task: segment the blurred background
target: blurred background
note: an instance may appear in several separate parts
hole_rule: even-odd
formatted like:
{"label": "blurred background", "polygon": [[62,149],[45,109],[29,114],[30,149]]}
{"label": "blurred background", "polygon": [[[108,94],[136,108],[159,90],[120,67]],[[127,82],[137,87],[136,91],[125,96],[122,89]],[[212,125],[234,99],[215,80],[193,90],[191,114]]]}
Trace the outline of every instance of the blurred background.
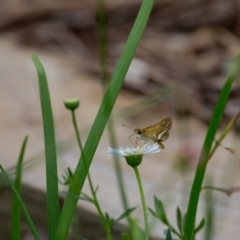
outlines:
{"label": "blurred background", "polygon": [[[170,220],[175,225],[175,212],[177,205],[185,212],[197,161],[214,106],[227,75],[231,62],[239,51],[240,43],[240,0],[235,0],[156,0],[149,22],[127,75],[124,84],[113,111],[114,126],[119,147],[134,147],[128,138],[133,133],[132,129],[122,127],[122,124],[143,128],[158,122],[168,116],[172,118],[173,126],[164,150],[159,154],[144,157],[143,162],[139,168],[147,198],[147,204],[152,208],[154,195],[161,199],[165,205]],[[63,102],[65,98],[79,97],[81,105],[77,112],[78,123],[83,141],[85,141],[98,109],[104,92],[100,78],[101,70],[99,60],[99,51],[97,21],[97,5],[95,0],[68,1],[10,0],[0,0],[0,161],[5,168],[10,169],[15,165],[23,138],[28,134],[29,138],[26,153],[23,180],[26,201],[31,202],[34,195],[44,200],[45,179],[44,147],[41,114],[36,71],[31,59],[31,53],[37,54],[45,68],[48,78],[54,115],[58,154],[59,178],[68,167],[74,169],[79,158],[79,151],[71,121],[71,113],[65,109]],[[226,194],[214,191],[210,197],[203,191],[198,211],[197,222],[210,212],[213,219],[211,240],[239,239],[240,209],[239,192],[235,191],[229,198]],[[109,76],[111,77],[141,3],[141,0],[107,0],[106,4],[108,64]],[[123,212],[112,158],[107,156],[106,149],[110,146],[108,134],[106,129],[95,155],[90,171],[95,186],[99,186],[98,195],[103,209],[115,218]],[[226,138],[209,163],[206,179],[214,186],[228,189],[239,188],[240,175],[239,122]],[[137,184],[132,169],[121,159],[125,184],[130,207],[139,206],[133,215],[142,223],[142,214]],[[219,131],[219,133],[238,112],[240,104],[240,88],[239,81],[235,81]],[[7,209],[9,198],[5,198],[6,192],[2,190],[1,195],[0,220],[6,224],[0,223],[6,229],[10,213]],[[164,225],[150,217],[152,233],[159,237],[163,237]],[[79,206],[83,209],[94,213],[95,209],[91,204],[80,201]],[[207,240],[203,229],[196,239]],[[87,181],[83,192],[90,193]],[[44,223],[41,224],[44,240],[45,238]],[[24,239],[30,239],[25,228]],[[235,153],[228,152],[225,148],[235,149]],[[61,191],[66,191],[65,186],[60,186]],[[39,208],[34,214],[39,214]],[[7,239],[6,235],[0,239]]]}

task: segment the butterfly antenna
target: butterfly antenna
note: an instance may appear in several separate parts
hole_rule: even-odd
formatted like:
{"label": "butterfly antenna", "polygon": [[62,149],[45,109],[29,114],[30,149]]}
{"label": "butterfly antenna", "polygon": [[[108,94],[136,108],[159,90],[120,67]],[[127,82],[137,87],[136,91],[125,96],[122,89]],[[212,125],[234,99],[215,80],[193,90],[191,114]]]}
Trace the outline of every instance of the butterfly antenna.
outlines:
{"label": "butterfly antenna", "polygon": [[[132,142],[135,147],[135,144],[134,143],[131,139],[131,137],[136,134],[134,132],[132,135],[131,134],[129,138],[130,142]],[[122,124],[122,126],[134,129],[135,128]]]}

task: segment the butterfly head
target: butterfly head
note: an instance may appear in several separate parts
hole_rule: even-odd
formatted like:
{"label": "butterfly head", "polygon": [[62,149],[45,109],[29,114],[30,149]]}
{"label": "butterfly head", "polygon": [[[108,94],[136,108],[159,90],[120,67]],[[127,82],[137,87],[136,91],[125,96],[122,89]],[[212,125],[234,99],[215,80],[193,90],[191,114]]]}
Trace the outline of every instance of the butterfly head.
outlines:
{"label": "butterfly head", "polygon": [[134,133],[140,140],[142,137],[142,133],[143,133],[141,129],[137,128],[135,130],[134,128]]}

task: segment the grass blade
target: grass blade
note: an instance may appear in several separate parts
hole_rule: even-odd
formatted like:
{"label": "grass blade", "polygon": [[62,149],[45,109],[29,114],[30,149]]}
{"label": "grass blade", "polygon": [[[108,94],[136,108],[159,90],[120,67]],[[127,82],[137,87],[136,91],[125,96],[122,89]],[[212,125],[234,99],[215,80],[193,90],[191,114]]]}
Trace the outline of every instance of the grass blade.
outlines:
{"label": "grass blade", "polygon": [[61,240],[65,240],[67,237],[68,231],[73,217],[77,202],[78,201],[70,196],[73,195],[79,195],[81,191],[94,155],[102,134],[121,88],[125,77],[138,45],[149,17],[153,4],[154,0],[143,0],[141,7],[133,27],[121,56],[118,64],[114,73],[111,81],[105,94],[97,115],[90,132],[84,148],[85,160],[83,164],[82,157],[80,160],[75,171],[75,178],[78,185],[78,189],[77,190],[70,187],[61,213],[57,230],[56,239]]}
{"label": "grass blade", "polygon": [[48,240],[54,240],[58,221],[59,213],[59,206],[58,187],[57,164],[56,149],[55,138],[53,117],[50,97],[47,80],[46,76],[45,71],[40,61],[36,55],[33,55],[32,58],[33,61],[37,70],[38,76],[39,87],[41,104],[43,124],[44,134],[45,151],[46,165],[46,171],[47,193],[47,205],[48,227]]}
{"label": "grass blade", "polygon": [[[21,238],[21,208],[19,204],[18,198],[13,193],[12,200],[12,206],[11,225],[11,239],[18,240],[22,239]],[[28,138],[26,135],[22,144],[16,168],[16,172],[15,183],[14,183],[16,191],[21,195],[21,183],[22,169],[22,165],[25,151]]]}
{"label": "grass blade", "polygon": [[11,180],[8,176],[6,171],[4,169],[0,163],[0,168],[5,178],[12,189],[17,200],[18,200],[18,205],[19,203],[22,208],[23,212],[24,213],[29,226],[31,230],[35,240],[40,240],[39,236],[34,225],[28,212],[17,190],[13,184]]}
{"label": "grass blade", "polygon": [[198,162],[197,167],[194,178],[190,195],[186,217],[184,225],[184,232],[185,236],[184,236],[186,240],[192,240],[195,222],[198,203],[201,190],[209,157],[210,152],[214,138],[216,133],[226,105],[231,89],[232,85],[238,74],[240,67],[240,55],[238,55],[235,61],[234,66],[227,79],[227,80],[222,89],[218,100],[206,135],[201,153]]}
{"label": "grass blade", "polygon": [[171,231],[169,228],[167,231],[166,238],[166,240],[172,240]]}
{"label": "grass blade", "polygon": [[182,230],[183,226],[183,220],[181,211],[179,207],[177,207],[176,213],[177,225],[181,235],[183,232],[183,228]]}

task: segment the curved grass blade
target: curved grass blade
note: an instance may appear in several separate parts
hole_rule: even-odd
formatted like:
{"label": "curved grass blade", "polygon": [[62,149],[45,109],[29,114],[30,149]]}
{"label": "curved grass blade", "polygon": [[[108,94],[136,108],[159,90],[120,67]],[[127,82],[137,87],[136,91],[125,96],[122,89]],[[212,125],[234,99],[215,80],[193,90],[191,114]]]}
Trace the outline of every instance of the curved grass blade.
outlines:
{"label": "curved grass blade", "polygon": [[189,200],[188,205],[186,217],[184,225],[184,239],[188,240],[192,240],[193,236],[195,222],[198,203],[203,182],[209,158],[210,151],[220,122],[231,90],[232,85],[239,73],[240,65],[240,53],[236,59],[233,67],[226,82],[223,87],[221,91],[210,123],[208,129],[204,142],[201,153],[199,158],[195,175],[193,182]]}
{"label": "curved grass blade", "polygon": [[40,61],[36,55],[33,55],[32,58],[33,61],[37,70],[38,76],[39,87],[41,104],[43,124],[45,149],[46,167],[47,196],[47,205],[48,227],[48,240],[55,240],[55,235],[58,221],[59,213],[59,204],[58,187],[57,164],[56,149],[55,138],[53,117],[50,97],[47,80],[46,76],[45,71]]}
{"label": "curved grass blade", "polygon": [[85,145],[84,150],[85,160],[83,164],[82,156],[78,163],[77,167],[75,171],[75,178],[78,185],[78,189],[77,191],[70,186],[67,197],[65,201],[59,221],[57,230],[56,239],[61,240],[67,239],[68,232],[74,213],[76,207],[77,201],[76,199],[70,197],[70,194],[79,195],[81,191],[94,155],[102,134],[121,88],[125,77],[138,45],[148,20],[154,1],[155,0],[143,0],[141,7],[133,27],[119,61],[110,83],[105,94],[102,102],[88,137]]}
{"label": "curved grass blade", "polygon": [[35,240],[40,240],[40,238],[33,223],[29,214],[17,190],[14,186],[11,180],[8,176],[6,171],[4,169],[0,163],[0,168],[2,172],[8,183],[12,189],[16,198],[17,198],[18,202],[22,208],[22,210],[25,216],[31,231],[33,235]]}
{"label": "curved grass blade", "polygon": [[194,231],[194,235],[197,233],[204,227],[205,223],[205,219],[203,218],[199,224],[195,229]]}
{"label": "curved grass blade", "polygon": [[[12,199],[12,205],[11,224],[11,239],[18,240],[22,239],[21,238],[21,226],[20,228],[21,220],[21,207],[20,207],[18,199],[15,194],[13,194]],[[16,172],[15,183],[14,183],[16,191],[21,195],[21,183],[22,169],[22,165],[25,151],[28,138],[26,135],[22,144],[16,168]]]}
{"label": "curved grass blade", "polygon": [[177,207],[176,213],[177,225],[180,232],[181,235],[183,232],[183,220],[181,211],[179,207]]}

